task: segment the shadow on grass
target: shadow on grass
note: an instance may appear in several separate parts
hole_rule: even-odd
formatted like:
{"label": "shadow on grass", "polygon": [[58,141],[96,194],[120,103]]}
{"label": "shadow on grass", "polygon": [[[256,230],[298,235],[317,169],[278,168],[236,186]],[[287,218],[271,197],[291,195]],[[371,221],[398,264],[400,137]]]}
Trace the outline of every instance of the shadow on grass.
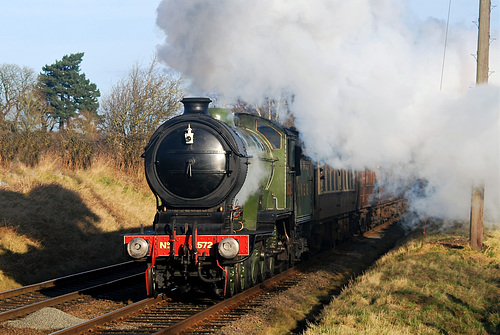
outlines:
{"label": "shadow on grass", "polygon": [[50,184],[34,188],[30,193],[24,194],[0,189],[0,230],[2,234],[0,248],[0,269],[7,277],[11,278],[21,285],[26,285],[126,260],[123,254],[122,235],[126,231],[104,232],[97,226],[101,219],[88,208],[78,194],[57,184]]}

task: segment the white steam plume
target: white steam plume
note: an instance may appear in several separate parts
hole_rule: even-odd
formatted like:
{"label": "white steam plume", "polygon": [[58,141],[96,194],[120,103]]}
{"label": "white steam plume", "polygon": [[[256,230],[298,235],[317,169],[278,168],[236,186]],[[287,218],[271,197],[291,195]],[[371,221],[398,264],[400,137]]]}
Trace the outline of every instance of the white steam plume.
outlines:
{"label": "white steam plume", "polygon": [[309,156],[337,167],[370,168],[381,166],[398,170],[403,176],[415,176],[427,180],[426,197],[413,202],[420,213],[439,217],[467,219],[470,206],[471,184],[478,180],[485,183],[485,219],[500,222],[500,170],[499,41],[491,43],[489,68],[495,72],[489,79],[489,87],[475,88],[475,59],[470,55],[476,52],[477,30],[459,24],[449,28],[443,84],[440,90],[444,38],[446,22],[435,20],[419,21],[408,12],[407,2],[399,0],[264,0],[247,1],[223,0],[201,0],[185,1],[165,0],[159,5],[157,23],[166,33],[166,42],[159,50],[160,59],[189,78],[193,95],[215,89],[231,100],[241,97],[248,102],[257,102],[265,95],[271,96],[284,88],[296,94],[292,110]]}
{"label": "white steam plume", "polygon": [[244,184],[241,189],[235,197],[236,204],[242,206],[243,206],[250,196],[260,189],[259,188],[266,179],[269,178],[269,171],[262,162],[260,158],[263,153],[254,150],[249,150],[247,154],[251,157],[249,160],[247,176],[245,180]]}

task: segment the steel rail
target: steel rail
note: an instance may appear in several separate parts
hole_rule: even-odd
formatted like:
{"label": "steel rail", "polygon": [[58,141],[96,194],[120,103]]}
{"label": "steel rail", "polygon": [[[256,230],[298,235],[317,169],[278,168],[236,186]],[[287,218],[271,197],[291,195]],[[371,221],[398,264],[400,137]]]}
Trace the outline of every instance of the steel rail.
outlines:
{"label": "steel rail", "polygon": [[[318,254],[306,262],[300,264],[274,276],[230,298],[224,300],[206,309],[172,325],[157,331],[154,335],[165,334],[178,334],[187,333],[194,330],[196,326],[240,305],[255,297],[271,290],[285,280],[303,271],[313,265],[321,263],[326,258],[337,253],[338,249],[331,249]],[[157,304],[168,301],[166,296],[162,294],[155,298],[148,298],[122,308],[103,315],[82,323],[50,334],[50,335],[71,334],[80,334],[108,323],[145,309]],[[386,228],[399,219],[392,219],[375,227],[363,234],[366,237],[379,232]]]}
{"label": "steel rail", "polygon": [[[270,290],[286,279],[293,276],[314,265],[320,263],[324,259],[339,251],[333,249],[322,252],[306,262],[302,263],[270,278],[259,284],[248,289],[205,310],[157,332],[153,335],[178,334],[189,333],[196,326],[203,322],[215,317],[227,310],[234,308],[259,295]],[[396,218],[375,227],[363,235],[367,237],[378,233],[400,219]]]}
{"label": "steel rail", "polygon": [[129,305],[90,320],[52,333],[49,335],[58,335],[63,334],[67,335],[74,334],[79,334],[102,325],[108,322],[113,321],[120,318],[149,307],[155,304],[164,302],[166,297],[162,294],[155,298],[148,298]]}
{"label": "steel rail", "polygon": [[209,308],[186,319],[166,328],[154,333],[155,335],[164,334],[178,334],[187,332],[194,326],[200,322],[212,318],[226,310],[231,309],[241,304],[266,291],[268,291],[286,279],[300,272],[302,267],[300,265],[289,269],[266,280],[262,283],[256,285],[238,294],[231,298],[224,300]]}
{"label": "steel rail", "polygon": [[[215,305],[205,310],[160,331],[154,334],[173,334],[189,328],[198,322],[216,315],[227,309],[231,308],[271,288],[290,276],[301,271],[296,267],[294,267],[269,279],[230,298],[226,299]],[[116,320],[159,303],[168,301],[163,293],[156,298],[148,298],[127,306],[71,327],[66,328],[50,334],[51,335],[67,335],[80,334],[103,325],[108,322]]]}
{"label": "steel rail", "polygon": [[[281,282],[311,266],[322,261],[322,259],[336,253],[335,248],[324,252],[309,260],[272,277],[238,294],[231,298],[226,299],[210,307],[203,311],[191,316],[168,327],[160,330],[153,334],[175,334],[187,332],[198,324],[246,302],[256,296],[270,290]],[[165,300],[160,295],[156,300],[146,299],[93,319],[66,329],[61,330],[51,334],[78,334],[100,326],[133,313],[151,306],[160,301]],[[378,226],[363,235],[369,235],[378,232],[391,224],[392,221]]]}
{"label": "steel rail", "polygon": [[134,280],[145,275],[142,273],[141,273],[118,279],[105,283],[97,285],[87,288],[69,293],[45,300],[7,311],[0,313],[0,321],[4,321],[25,315],[36,311],[42,308],[57,305],[61,303],[77,299],[83,295],[89,294],[93,291],[105,288],[105,287],[114,285],[120,282],[130,280]]}
{"label": "steel rail", "polygon": [[13,289],[1,292],[0,293],[0,300],[6,299],[12,297],[36,291],[47,288],[54,287],[59,284],[65,281],[75,280],[79,277],[83,276],[87,276],[90,274],[96,274],[100,272],[109,270],[123,266],[129,266],[135,263],[135,261],[129,261],[121,263],[112,265],[99,268],[62,277],[50,280]]}

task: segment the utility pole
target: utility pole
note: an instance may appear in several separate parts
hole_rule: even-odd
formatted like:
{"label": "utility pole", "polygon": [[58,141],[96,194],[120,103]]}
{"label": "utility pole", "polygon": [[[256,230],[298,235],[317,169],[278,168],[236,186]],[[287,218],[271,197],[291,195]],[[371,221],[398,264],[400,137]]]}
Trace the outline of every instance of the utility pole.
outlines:
{"label": "utility pole", "polygon": [[[479,25],[478,40],[477,63],[476,85],[488,84],[489,66],[490,16],[490,10],[491,0],[480,0],[479,13]],[[483,238],[483,226],[484,204],[484,183],[480,183],[479,185],[473,185],[471,206],[470,227],[470,241],[472,249],[480,251],[482,250]]]}

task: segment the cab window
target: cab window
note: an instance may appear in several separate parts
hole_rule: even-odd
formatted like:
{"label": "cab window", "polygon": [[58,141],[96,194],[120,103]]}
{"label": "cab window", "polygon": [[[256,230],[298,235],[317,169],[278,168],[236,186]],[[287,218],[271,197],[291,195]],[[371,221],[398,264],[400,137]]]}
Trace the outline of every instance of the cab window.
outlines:
{"label": "cab window", "polygon": [[273,149],[281,149],[281,134],[273,128],[268,125],[265,123],[259,120],[257,120],[257,131],[263,135],[269,142],[271,145]]}

